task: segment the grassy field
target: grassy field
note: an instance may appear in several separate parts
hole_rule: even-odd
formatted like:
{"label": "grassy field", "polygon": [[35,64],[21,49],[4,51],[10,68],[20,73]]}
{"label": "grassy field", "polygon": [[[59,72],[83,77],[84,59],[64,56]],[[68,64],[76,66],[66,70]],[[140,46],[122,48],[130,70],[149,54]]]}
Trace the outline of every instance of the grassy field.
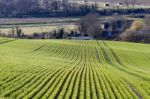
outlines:
{"label": "grassy field", "polygon": [[[73,25],[68,25],[70,24],[66,25],[68,24],[65,25],[61,24],[63,25],[58,25],[57,23],[57,25],[43,24],[36,24],[34,25],[25,25],[27,26],[22,25],[20,26],[22,30],[23,33],[26,34],[40,33],[45,32],[50,32],[54,30],[56,30],[56,31],[62,28],[66,30],[65,31],[77,30],[77,26]],[[1,33],[3,33],[7,34],[12,33],[12,27],[1,27],[0,30]]]}
{"label": "grassy field", "polygon": [[96,99],[150,99],[150,45],[146,44],[127,43],[123,42],[105,41],[99,41],[93,40],[89,41],[65,40],[28,40],[12,39],[0,38],[0,98],[25,99],[29,98],[38,99]]}
{"label": "grassy field", "polygon": [[46,32],[50,32],[54,30],[57,30],[61,28],[64,28],[66,32],[67,31],[76,30],[77,28],[76,24],[75,26],[75,21],[77,21],[80,19],[76,18],[0,18],[0,32],[7,34],[12,32],[12,28],[18,26],[20,26],[24,34],[30,34],[37,33]]}

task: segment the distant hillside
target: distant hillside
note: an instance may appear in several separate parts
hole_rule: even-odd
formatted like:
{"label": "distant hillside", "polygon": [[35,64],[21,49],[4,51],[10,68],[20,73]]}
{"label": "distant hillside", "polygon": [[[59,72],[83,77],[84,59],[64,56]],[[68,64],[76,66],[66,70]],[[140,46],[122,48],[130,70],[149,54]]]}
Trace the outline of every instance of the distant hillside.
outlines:
{"label": "distant hillside", "polygon": [[[150,0],[137,0],[137,2],[142,4],[145,5],[150,5]],[[113,1],[118,2],[123,2],[125,0],[98,0],[96,1],[107,2],[115,2]]]}
{"label": "distant hillside", "polygon": [[[122,0],[115,1],[117,0],[0,0],[0,17],[55,17],[62,16],[60,17],[77,16],[81,16],[85,15],[91,11],[98,10],[102,8],[103,11],[103,8],[110,8],[110,9],[115,7],[126,8],[131,6],[124,6],[125,4],[116,5],[118,2],[119,1],[124,1]],[[144,0],[143,0],[138,3],[143,3],[140,5],[136,5],[135,8],[137,8],[135,12],[132,10],[132,12],[130,11],[130,13],[123,11],[120,12],[123,14],[127,13],[125,14],[138,13],[143,13],[141,14],[149,13],[150,11],[150,1]],[[97,8],[92,8],[95,7],[90,5],[94,3],[90,1],[92,1],[96,2],[97,5],[98,3]],[[102,12],[103,14],[101,15],[108,15],[108,13],[106,12]],[[104,4],[102,3],[107,2],[112,4],[107,4],[107,6]],[[144,8],[139,12],[138,8]],[[68,1],[71,1],[71,6]],[[144,4],[148,5],[149,6],[144,6]],[[113,13],[109,13],[110,16]],[[131,9],[125,9],[127,10],[131,10]],[[73,3],[76,3],[74,6]],[[83,4],[87,4],[87,6],[85,5]],[[88,2],[90,3],[85,3]],[[79,5],[80,4],[82,5]],[[90,7],[87,7],[88,6]]]}
{"label": "distant hillside", "polygon": [[[125,0],[69,0],[72,1],[84,1],[88,2],[92,1],[101,2],[114,3],[123,2]],[[150,5],[150,0],[137,0],[137,3],[139,3],[143,5]]]}

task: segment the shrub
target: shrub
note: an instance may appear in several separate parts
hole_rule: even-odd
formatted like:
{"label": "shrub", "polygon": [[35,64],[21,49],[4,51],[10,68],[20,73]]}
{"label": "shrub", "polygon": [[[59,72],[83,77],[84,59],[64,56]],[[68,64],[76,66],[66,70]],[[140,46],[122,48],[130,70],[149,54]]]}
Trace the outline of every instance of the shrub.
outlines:
{"label": "shrub", "polygon": [[149,33],[150,29],[150,26],[145,26],[143,27],[139,30],[138,31],[130,29],[128,29],[123,33],[120,35],[120,39],[124,41],[137,42],[150,43],[150,31]]}
{"label": "shrub", "polygon": [[134,31],[130,29],[127,30],[123,33],[120,35],[121,40],[126,41],[132,41],[136,31]]}
{"label": "shrub", "polygon": [[145,24],[143,22],[139,21],[134,21],[131,26],[130,29],[136,31],[137,31],[144,27]]}

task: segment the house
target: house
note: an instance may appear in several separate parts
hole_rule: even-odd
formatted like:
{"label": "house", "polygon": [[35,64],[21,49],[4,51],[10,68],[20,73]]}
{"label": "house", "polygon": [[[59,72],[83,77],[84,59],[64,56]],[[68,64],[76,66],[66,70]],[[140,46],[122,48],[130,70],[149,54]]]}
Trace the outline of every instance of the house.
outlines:
{"label": "house", "polygon": [[117,5],[119,6],[123,6],[125,4],[121,2],[118,2]]}
{"label": "house", "polygon": [[104,7],[110,7],[110,4],[108,3],[104,3]]}
{"label": "house", "polygon": [[69,0],[69,3],[74,4],[85,4],[85,0]]}
{"label": "house", "polygon": [[113,37],[123,32],[128,28],[131,26],[132,22],[131,20],[124,20],[114,19],[116,20],[104,21],[101,25],[102,30],[103,28],[103,36],[106,37],[110,37],[108,38]]}

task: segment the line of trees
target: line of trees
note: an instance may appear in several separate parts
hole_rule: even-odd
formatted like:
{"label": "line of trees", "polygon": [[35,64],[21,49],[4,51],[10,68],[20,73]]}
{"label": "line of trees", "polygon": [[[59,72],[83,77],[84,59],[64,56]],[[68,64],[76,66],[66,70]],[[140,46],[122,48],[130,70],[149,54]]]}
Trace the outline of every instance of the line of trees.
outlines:
{"label": "line of trees", "polygon": [[67,3],[67,1],[66,0],[62,0],[62,2],[57,0],[0,0],[0,17],[29,17],[33,16],[38,17],[54,17],[59,16],[57,17],[64,16],[75,16],[84,15],[92,11],[96,11],[97,10],[97,6],[95,5],[87,6],[89,5],[79,5]]}
{"label": "line of trees", "polygon": [[24,34],[24,32],[22,30],[21,26],[15,26],[14,28],[13,26],[9,33],[4,33],[0,31],[0,37],[16,38],[25,39],[66,39],[70,37],[77,37],[81,36],[81,33],[79,31],[75,30],[71,30],[70,32],[64,30],[66,29],[62,28],[55,30],[47,32],[39,32],[31,34]]}
{"label": "line of trees", "polygon": [[[100,15],[111,15],[115,13],[123,14],[140,13],[144,13],[142,14],[149,13],[150,13],[150,9],[146,8],[148,9],[136,8],[138,9],[108,9],[98,10],[98,8],[97,4],[89,5],[80,5],[67,3],[67,1],[66,0],[62,0],[63,2],[56,0],[0,0],[0,17],[61,17],[78,16],[83,16],[91,12],[96,12]],[[128,3],[129,4],[131,3],[129,2],[128,1],[126,6],[128,7]]]}

